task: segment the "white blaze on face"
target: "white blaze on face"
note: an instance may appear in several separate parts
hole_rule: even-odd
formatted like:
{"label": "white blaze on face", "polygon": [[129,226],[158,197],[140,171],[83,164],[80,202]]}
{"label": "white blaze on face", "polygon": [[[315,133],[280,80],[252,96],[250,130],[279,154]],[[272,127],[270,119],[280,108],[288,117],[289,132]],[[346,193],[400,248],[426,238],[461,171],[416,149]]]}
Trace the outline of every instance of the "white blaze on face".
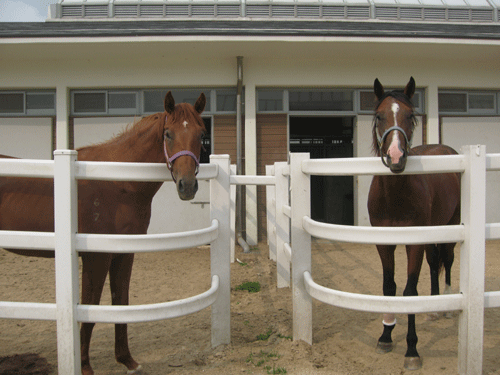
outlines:
{"label": "white blaze on face", "polygon": [[[398,135],[399,131],[393,131],[392,139],[388,149],[387,153],[390,157],[393,164],[398,164],[400,158],[404,155],[401,149]],[[397,114],[400,108],[397,103],[392,103],[391,109],[393,113],[394,119],[394,126],[398,126],[397,119]]]}
{"label": "white blaze on face", "polygon": [[187,128],[188,123],[189,122],[185,121],[183,123],[184,128]]}

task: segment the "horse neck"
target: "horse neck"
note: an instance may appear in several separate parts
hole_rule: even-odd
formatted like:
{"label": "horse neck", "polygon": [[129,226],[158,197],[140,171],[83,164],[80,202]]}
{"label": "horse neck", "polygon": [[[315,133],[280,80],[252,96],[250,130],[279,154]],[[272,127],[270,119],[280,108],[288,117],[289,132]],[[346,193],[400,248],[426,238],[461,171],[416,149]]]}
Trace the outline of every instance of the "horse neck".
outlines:
{"label": "horse neck", "polygon": [[[78,150],[78,159],[86,161],[102,161],[125,162],[154,163],[160,163],[164,164],[166,169],[166,160],[163,151],[162,140],[164,116],[160,114],[147,117],[138,122],[130,129],[120,135],[105,143],[82,148]],[[139,192],[147,198],[152,199],[162,184],[161,182],[127,182],[123,184],[132,192]],[[157,121],[153,118],[157,116]]]}

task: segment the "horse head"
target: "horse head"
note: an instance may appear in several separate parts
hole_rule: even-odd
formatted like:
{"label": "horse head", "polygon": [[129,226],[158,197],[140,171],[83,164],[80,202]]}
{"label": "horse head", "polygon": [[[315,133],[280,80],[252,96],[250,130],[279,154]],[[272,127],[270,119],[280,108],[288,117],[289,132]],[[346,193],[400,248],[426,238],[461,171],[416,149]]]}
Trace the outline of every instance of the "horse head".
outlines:
{"label": "horse head", "polygon": [[374,118],[373,135],[373,147],[376,154],[381,157],[383,163],[394,173],[400,173],[404,171],[408,154],[410,150],[413,131],[416,125],[416,119],[414,113],[414,106],[411,101],[415,90],[415,80],[411,77],[403,92],[399,91],[393,91],[385,93],[383,86],[378,79],[375,79],[374,86],[374,92],[378,100]]}
{"label": "horse head", "polygon": [[204,110],[206,103],[206,97],[202,92],[194,105],[183,103],[176,105],[173,97],[170,91],[166,94],[164,105],[166,113],[163,136],[163,144],[166,161],[168,167],[176,184],[179,197],[183,200],[189,200],[193,199],[198,189],[198,184],[196,176],[199,168],[199,162],[202,144],[202,137],[206,134],[206,129],[203,121],[200,115]]}

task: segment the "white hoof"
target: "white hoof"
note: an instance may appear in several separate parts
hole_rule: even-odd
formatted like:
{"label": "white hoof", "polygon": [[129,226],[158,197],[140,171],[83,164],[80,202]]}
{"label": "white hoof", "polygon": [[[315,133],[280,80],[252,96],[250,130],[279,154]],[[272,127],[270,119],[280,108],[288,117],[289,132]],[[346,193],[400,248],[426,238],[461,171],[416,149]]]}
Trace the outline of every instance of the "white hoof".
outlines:
{"label": "white hoof", "polygon": [[142,367],[140,364],[136,369],[132,370],[128,370],[127,373],[127,375],[139,375],[143,373],[142,371]]}

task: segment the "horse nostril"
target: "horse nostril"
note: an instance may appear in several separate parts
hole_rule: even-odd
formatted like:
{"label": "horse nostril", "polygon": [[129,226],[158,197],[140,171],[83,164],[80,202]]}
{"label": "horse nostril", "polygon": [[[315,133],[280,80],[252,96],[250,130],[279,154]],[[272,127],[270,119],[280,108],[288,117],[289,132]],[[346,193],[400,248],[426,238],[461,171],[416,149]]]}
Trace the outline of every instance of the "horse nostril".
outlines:
{"label": "horse nostril", "polygon": [[184,185],[185,185],[183,180],[181,180],[183,179],[179,180],[178,187],[179,192],[184,192]]}

